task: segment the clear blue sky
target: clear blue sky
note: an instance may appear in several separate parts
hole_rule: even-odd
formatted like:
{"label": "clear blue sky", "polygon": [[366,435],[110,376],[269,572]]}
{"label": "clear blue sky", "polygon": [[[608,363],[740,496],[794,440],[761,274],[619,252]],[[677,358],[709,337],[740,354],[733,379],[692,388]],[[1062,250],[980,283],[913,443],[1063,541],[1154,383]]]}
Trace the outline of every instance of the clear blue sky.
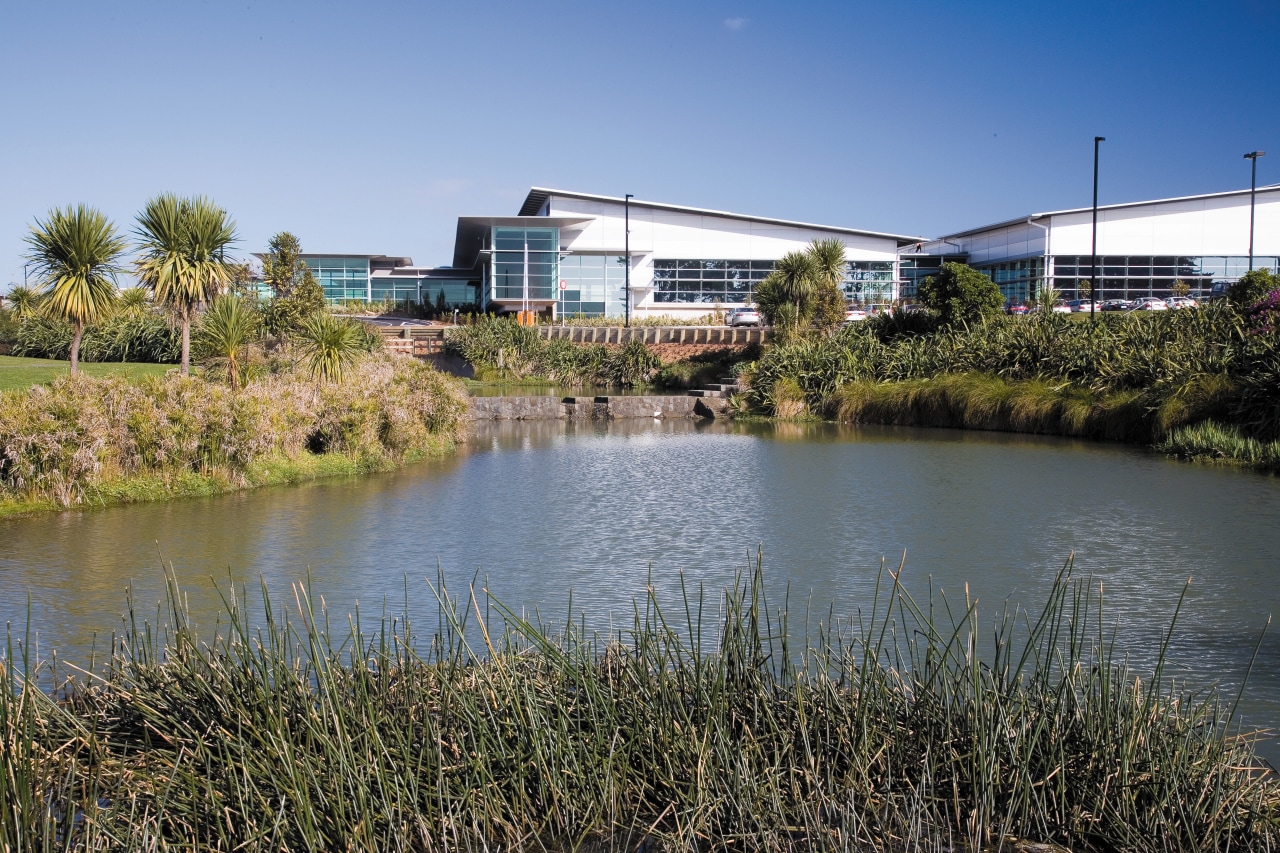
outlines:
{"label": "clear blue sky", "polygon": [[533,184],[930,237],[1037,211],[1090,204],[1093,135],[1104,135],[1100,196],[1103,203],[1235,189],[1249,185],[1247,151],[1264,148],[1258,183],[1280,183],[1280,4],[1273,2],[762,2],[325,2],[44,2],[13,0],[0,28],[0,288],[21,280],[27,226],[52,207],[81,202],[98,206],[127,231],[146,199],[161,191],[210,195],[238,220],[241,255],[262,249],[271,233],[293,230],[309,251],[407,254],[420,264],[448,263],[458,215],[512,215]]}

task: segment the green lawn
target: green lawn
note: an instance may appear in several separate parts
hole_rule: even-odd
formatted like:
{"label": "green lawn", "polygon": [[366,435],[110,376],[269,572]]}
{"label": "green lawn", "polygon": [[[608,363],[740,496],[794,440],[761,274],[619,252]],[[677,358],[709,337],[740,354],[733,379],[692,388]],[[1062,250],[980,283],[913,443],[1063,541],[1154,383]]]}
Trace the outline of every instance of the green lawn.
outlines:
{"label": "green lawn", "polygon": [[[7,356],[0,356],[0,391],[27,388],[36,384],[46,383],[69,372],[69,363],[65,361]],[[80,369],[87,375],[98,377],[109,375],[122,375],[135,378],[147,375],[162,375],[169,370],[175,369],[177,365],[142,363],[80,363]]]}

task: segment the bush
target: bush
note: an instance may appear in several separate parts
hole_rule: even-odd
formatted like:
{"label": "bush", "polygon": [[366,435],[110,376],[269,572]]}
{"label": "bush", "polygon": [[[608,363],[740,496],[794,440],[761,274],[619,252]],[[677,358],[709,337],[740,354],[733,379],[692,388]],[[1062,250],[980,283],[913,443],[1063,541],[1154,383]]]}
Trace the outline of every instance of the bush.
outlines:
{"label": "bush", "polygon": [[[181,333],[157,313],[146,309],[130,309],[117,312],[101,322],[86,328],[80,349],[80,360],[87,362],[123,362],[178,363],[181,351]],[[15,356],[68,360],[73,334],[72,325],[66,321],[35,313],[26,316],[20,321],[12,351]]]}
{"label": "bush", "polygon": [[950,325],[964,324],[972,325],[986,318],[998,315],[1004,304],[1004,298],[990,277],[964,264],[947,261],[937,275],[928,277],[919,285],[918,296],[920,303],[937,312],[943,323]]}
{"label": "bush", "polygon": [[250,467],[261,459],[312,452],[339,453],[376,464],[393,464],[422,453],[433,436],[448,440],[457,439],[465,417],[466,397],[458,384],[413,359],[367,356],[340,382],[318,388],[302,374],[276,375],[249,384],[239,393],[199,378],[174,375],[131,383],[123,379],[60,378],[50,385],[0,395],[0,498],[52,499],[65,506],[81,502],[89,489],[117,479],[148,475],[175,476],[188,471],[218,477],[238,486],[247,484]]}

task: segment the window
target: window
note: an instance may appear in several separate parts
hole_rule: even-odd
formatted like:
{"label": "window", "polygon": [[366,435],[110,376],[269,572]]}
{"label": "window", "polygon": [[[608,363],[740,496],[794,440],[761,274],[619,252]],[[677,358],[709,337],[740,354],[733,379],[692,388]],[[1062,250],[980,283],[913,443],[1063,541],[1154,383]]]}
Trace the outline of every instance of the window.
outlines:
{"label": "window", "polygon": [[326,299],[331,301],[354,300],[366,301],[369,297],[369,262],[367,258],[325,257],[327,258],[307,258],[306,262],[324,291]]}
{"label": "window", "polygon": [[656,259],[654,263],[654,302],[663,303],[724,304],[743,304],[749,301],[755,285],[773,270],[774,261],[719,260],[686,260]]}
{"label": "window", "polygon": [[[492,233],[493,257],[490,275],[491,298],[507,300],[548,300],[557,298],[557,275],[559,248],[559,237],[557,228],[518,228],[494,227]],[[526,277],[528,289],[525,293]]]}

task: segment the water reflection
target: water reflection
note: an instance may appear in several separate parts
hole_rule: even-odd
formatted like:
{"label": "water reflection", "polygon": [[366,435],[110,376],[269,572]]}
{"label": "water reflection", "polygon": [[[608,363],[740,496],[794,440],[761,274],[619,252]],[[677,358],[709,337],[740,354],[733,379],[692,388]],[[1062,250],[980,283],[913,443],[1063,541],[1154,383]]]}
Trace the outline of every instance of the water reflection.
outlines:
{"label": "water reflection", "polygon": [[[1173,653],[1197,680],[1239,677],[1266,616],[1278,610],[1276,553],[1280,544],[1280,479],[1173,463],[1136,449],[1027,436],[898,428],[844,428],[820,424],[736,424],[633,420],[616,422],[482,422],[461,453],[396,473],[208,499],[77,512],[0,522],[0,617],[21,627],[29,607],[44,644],[75,656],[119,626],[129,583],[144,614],[152,613],[163,593],[163,566],[170,563],[189,591],[191,606],[207,625],[221,605],[208,579],[259,583],[281,597],[307,576],[336,611],[402,609],[434,625],[434,600],[425,584],[441,569],[458,590],[475,576],[516,607],[563,619],[568,589],[587,620],[600,627],[630,620],[631,603],[652,582],[660,596],[675,602],[683,579],[716,595],[762,550],[775,601],[784,594],[850,615],[869,600],[883,558],[895,566],[906,553],[906,584],[921,595],[931,586],[959,598],[967,586],[990,618],[1005,601],[1039,603],[1057,568],[1074,552],[1079,569],[1105,583],[1107,605],[1140,657],[1155,646],[1188,576],[1193,581]],[[1253,717],[1280,725],[1280,640],[1264,642],[1249,705]]]}

